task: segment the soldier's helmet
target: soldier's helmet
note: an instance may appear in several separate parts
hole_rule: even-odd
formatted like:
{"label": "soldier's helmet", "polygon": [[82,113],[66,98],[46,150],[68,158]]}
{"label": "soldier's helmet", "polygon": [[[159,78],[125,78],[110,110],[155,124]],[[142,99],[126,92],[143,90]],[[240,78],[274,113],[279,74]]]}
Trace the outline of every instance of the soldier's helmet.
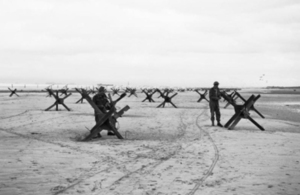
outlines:
{"label": "soldier's helmet", "polygon": [[216,81],[215,80],[214,85],[219,85],[219,83],[220,82]]}
{"label": "soldier's helmet", "polygon": [[98,90],[99,93],[104,93],[105,91],[105,89],[102,85]]}

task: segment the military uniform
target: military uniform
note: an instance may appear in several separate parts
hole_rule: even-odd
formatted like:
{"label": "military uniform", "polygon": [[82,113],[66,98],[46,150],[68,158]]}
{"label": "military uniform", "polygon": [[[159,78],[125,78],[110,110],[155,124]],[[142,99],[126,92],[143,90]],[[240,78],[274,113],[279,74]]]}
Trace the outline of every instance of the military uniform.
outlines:
{"label": "military uniform", "polygon": [[[214,122],[215,118],[214,116],[216,112],[216,118],[218,125],[222,127],[221,123],[220,122],[220,117],[221,117],[219,105],[219,101],[221,98],[221,93],[219,89],[214,87],[209,90],[209,95],[210,103],[209,101],[211,116],[212,125],[214,126]],[[214,85],[218,85],[217,81],[216,83],[215,81]]]}
{"label": "military uniform", "polygon": [[[93,101],[100,110],[101,112],[105,114],[109,109],[110,111],[110,107],[108,99],[105,93],[103,93],[105,92],[101,90],[93,97],[92,101],[93,99]],[[95,119],[96,123],[102,118],[95,112]],[[109,129],[108,134],[109,135],[114,135]],[[109,125],[109,122],[107,121],[103,124]],[[98,136],[101,137],[100,133],[99,132]]]}
{"label": "military uniform", "polygon": [[101,111],[101,112],[106,113],[107,111],[108,109],[109,111],[109,102],[107,97],[105,93],[103,92],[104,93],[100,93],[102,92],[98,93],[94,96],[92,100],[93,100],[93,101]]}

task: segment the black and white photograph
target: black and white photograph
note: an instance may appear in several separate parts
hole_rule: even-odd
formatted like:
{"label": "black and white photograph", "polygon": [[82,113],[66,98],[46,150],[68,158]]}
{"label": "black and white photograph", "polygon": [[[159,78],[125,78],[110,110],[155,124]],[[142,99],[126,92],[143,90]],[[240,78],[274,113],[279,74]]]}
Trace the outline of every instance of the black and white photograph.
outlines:
{"label": "black and white photograph", "polygon": [[136,0],[0,0],[0,195],[300,195],[300,0],[292,0]]}

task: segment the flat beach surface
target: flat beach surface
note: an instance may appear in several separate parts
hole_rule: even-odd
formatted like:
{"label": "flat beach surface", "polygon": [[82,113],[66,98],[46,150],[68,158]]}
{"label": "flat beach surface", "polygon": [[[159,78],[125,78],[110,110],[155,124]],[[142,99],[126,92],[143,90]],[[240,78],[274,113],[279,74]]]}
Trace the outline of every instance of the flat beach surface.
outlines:
{"label": "flat beach surface", "polygon": [[[112,195],[134,194],[138,195],[189,194],[213,195],[270,194],[295,195],[300,193],[300,94],[272,94],[264,91],[255,106],[265,117],[265,119],[259,117],[255,112],[251,112],[251,116],[267,130],[261,131],[249,121],[243,119],[233,130],[217,127],[212,127],[210,123],[210,115],[208,103],[204,100],[198,103],[199,95],[194,92],[180,92],[172,99],[178,108],[174,108],[168,103],[165,108],[156,108],[163,100],[157,98],[158,94],[153,95],[155,103],[142,102],[146,95],[138,93],[138,97],[126,97],[117,104],[118,110],[127,105],[131,108],[119,120],[119,131],[126,139],[120,140],[113,136],[106,136],[106,130],[102,132],[102,138],[87,142],[80,141],[95,124],[92,108],[85,100],[83,104],[74,104],[80,98],[80,94],[74,94],[65,100],[65,104],[73,111],[69,112],[63,107],[59,107],[60,111],[43,111],[54,103],[54,98],[48,97],[42,93],[20,93],[18,97],[3,93],[0,94],[0,194],[7,195],[95,194]],[[226,102],[221,102],[222,124],[226,123],[234,113],[232,105],[224,109]],[[250,96],[253,91],[242,90],[241,94],[246,98]]]}

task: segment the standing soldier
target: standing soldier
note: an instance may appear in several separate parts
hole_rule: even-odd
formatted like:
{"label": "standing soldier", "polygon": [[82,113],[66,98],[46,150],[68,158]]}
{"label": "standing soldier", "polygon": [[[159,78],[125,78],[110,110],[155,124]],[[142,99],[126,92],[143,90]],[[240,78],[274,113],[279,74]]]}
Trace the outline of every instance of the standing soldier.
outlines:
{"label": "standing soldier", "polygon": [[216,113],[217,125],[221,127],[223,127],[223,126],[220,122],[220,118],[221,116],[219,106],[219,100],[221,99],[221,95],[220,91],[218,87],[219,83],[217,82],[218,81],[214,82],[214,87],[213,87],[209,90],[209,94],[210,104],[209,102],[211,115],[212,126],[214,126],[214,113]]}
{"label": "standing soldier", "polygon": [[[98,90],[98,93],[94,96],[92,100],[100,110],[101,112],[105,114],[106,113],[110,110],[110,105],[107,97],[105,93],[105,88],[101,86]],[[95,112],[95,118],[96,124],[100,119],[99,115]],[[108,130],[108,135],[116,135],[113,132],[109,131]],[[99,132],[98,137],[101,137],[101,135]]]}

